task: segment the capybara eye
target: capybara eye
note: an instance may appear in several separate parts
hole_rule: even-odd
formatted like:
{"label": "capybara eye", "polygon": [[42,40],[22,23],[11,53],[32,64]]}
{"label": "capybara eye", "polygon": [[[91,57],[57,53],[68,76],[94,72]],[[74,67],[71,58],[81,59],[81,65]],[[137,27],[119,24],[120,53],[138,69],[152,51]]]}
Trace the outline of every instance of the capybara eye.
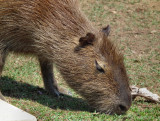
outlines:
{"label": "capybara eye", "polygon": [[105,72],[103,68],[98,68],[96,69],[102,73],[104,73]]}
{"label": "capybara eye", "polygon": [[95,59],[96,68],[99,72],[104,73],[105,73],[105,70],[100,66],[96,60]]}

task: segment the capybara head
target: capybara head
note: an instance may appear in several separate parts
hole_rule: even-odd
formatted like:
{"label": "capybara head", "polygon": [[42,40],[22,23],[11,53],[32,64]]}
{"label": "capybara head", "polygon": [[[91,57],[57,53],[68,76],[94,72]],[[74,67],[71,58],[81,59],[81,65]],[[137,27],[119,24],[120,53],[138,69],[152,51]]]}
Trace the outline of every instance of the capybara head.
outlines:
{"label": "capybara head", "polygon": [[108,26],[104,28],[97,34],[96,35],[92,33],[87,33],[85,37],[81,37],[79,40],[79,44],[75,49],[75,53],[79,54],[80,57],[84,59],[85,63],[81,68],[83,72],[79,71],[80,75],[81,73],[81,78],[79,75],[77,80],[81,81],[80,82],[78,87],[79,87],[78,91],[82,96],[86,98],[91,107],[95,108],[98,112],[109,114],[122,114],[124,113],[130,108],[131,104],[131,95],[128,78],[125,67],[123,61],[123,57],[113,44],[108,38],[109,33],[110,31],[110,27]]}

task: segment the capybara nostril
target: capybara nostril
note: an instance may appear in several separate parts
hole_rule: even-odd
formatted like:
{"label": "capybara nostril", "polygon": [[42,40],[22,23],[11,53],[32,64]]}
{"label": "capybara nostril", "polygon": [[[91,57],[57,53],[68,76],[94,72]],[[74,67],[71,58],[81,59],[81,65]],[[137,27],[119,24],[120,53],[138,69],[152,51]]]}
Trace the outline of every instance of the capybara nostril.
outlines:
{"label": "capybara nostril", "polygon": [[118,108],[119,108],[120,112],[124,113],[128,110],[127,106],[120,104]]}
{"label": "capybara nostril", "polygon": [[130,107],[131,106],[126,105],[122,103],[122,104],[117,105],[117,106],[114,111],[116,112],[114,113],[121,115],[119,114],[123,114],[127,112]]}

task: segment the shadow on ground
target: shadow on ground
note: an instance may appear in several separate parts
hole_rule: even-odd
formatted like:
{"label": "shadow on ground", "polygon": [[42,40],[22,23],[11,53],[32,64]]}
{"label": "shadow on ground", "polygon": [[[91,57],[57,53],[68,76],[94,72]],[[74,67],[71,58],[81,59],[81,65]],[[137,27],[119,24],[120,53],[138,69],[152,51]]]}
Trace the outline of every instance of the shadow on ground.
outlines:
{"label": "shadow on ground", "polygon": [[45,106],[47,106],[53,109],[57,109],[67,110],[82,111],[86,111],[91,112],[91,109],[84,100],[80,98],[76,98],[66,95],[63,96],[63,98],[57,98],[50,95],[42,88],[40,88],[36,86],[31,85],[23,82],[18,82],[13,79],[14,78],[10,78],[6,76],[5,77],[1,77],[0,84],[0,88],[3,95],[6,96],[13,97],[18,99],[22,99],[35,101]]}

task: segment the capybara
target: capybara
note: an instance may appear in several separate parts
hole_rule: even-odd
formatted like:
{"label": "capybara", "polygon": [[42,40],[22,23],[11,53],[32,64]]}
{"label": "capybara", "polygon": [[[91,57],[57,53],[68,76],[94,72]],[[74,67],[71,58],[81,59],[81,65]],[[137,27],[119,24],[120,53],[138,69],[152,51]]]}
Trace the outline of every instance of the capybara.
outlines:
{"label": "capybara", "polygon": [[97,30],[95,27],[82,12],[78,0],[1,0],[0,5],[0,73],[4,65],[6,56],[10,52],[35,55],[39,61],[45,88],[45,89],[55,96],[60,96],[61,93],[58,88],[56,80],[54,80],[53,69],[53,63],[54,63],[62,75],[67,84],[79,94],[87,100],[88,104],[99,112],[109,114],[123,114],[131,107],[131,96],[128,78],[124,64],[122,55],[108,38],[110,30],[109,26],[105,27],[101,30]]}

